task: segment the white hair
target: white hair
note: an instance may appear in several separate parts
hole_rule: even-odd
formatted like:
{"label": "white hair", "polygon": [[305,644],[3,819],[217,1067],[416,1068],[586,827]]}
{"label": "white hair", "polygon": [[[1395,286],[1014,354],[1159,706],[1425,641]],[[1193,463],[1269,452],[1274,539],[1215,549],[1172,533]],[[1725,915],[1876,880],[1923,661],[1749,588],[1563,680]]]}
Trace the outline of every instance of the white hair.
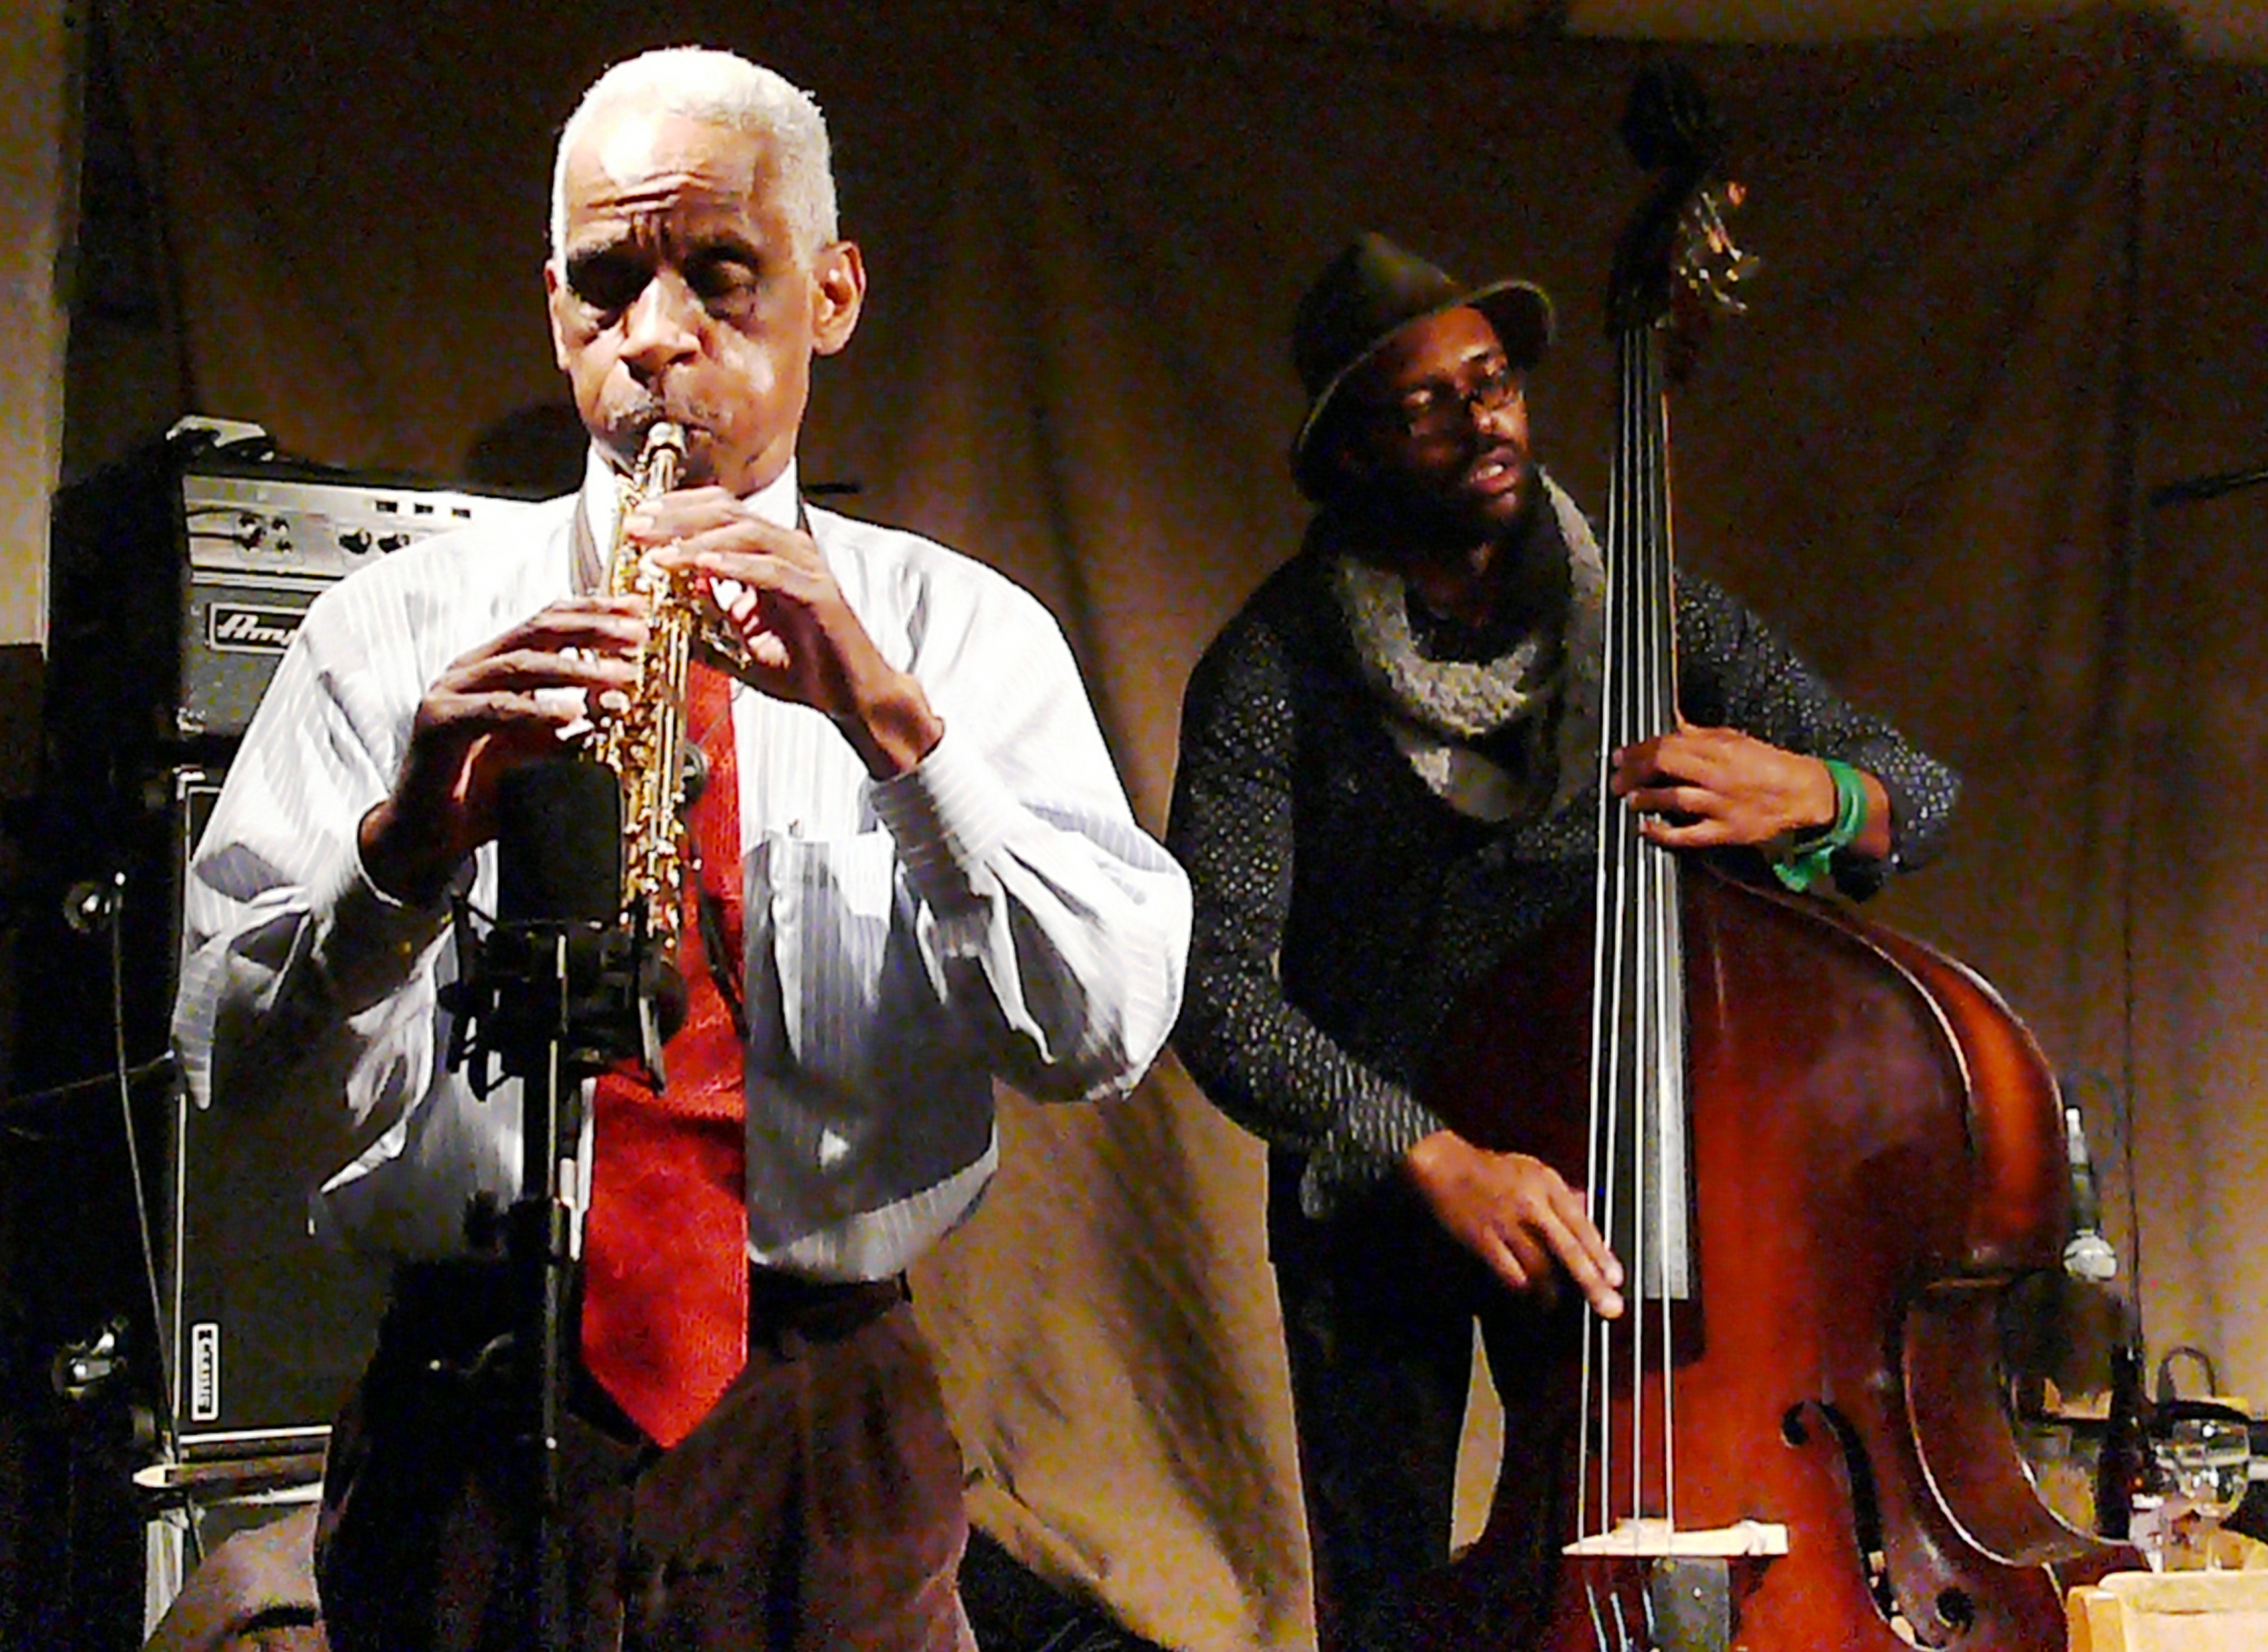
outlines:
{"label": "white hair", "polygon": [[566,182],[570,155],[595,115],[613,107],[635,103],[654,113],[676,115],[737,131],[770,136],[775,144],[779,194],[799,255],[807,260],[838,236],[828,136],[823,116],[813,98],[775,72],[728,52],[694,46],[654,49],[614,65],[589,87],[562,129],[555,158],[550,202],[549,247],[555,265],[563,257],[567,218]]}

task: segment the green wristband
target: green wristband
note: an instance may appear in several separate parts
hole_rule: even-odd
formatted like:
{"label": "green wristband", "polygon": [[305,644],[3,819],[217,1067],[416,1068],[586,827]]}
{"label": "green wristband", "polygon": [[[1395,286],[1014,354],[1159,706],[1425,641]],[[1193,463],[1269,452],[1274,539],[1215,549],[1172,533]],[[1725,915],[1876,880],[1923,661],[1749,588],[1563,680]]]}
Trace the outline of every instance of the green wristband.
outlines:
{"label": "green wristband", "polygon": [[1849,763],[1835,758],[1822,759],[1832,780],[1836,794],[1836,812],[1832,822],[1823,828],[1791,837],[1769,856],[1777,879],[1792,892],[1803,893],[1829,872],[1834,853],[1855,842],[1865,828],[1867,810],[1867,793],[1858,771]]}

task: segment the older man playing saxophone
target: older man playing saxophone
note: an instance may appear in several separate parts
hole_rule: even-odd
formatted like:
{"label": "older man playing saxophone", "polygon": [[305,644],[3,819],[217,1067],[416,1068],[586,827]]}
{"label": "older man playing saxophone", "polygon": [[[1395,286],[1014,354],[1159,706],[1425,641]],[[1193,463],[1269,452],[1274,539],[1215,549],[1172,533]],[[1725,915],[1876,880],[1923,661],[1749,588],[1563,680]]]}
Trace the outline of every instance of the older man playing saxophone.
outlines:
{"label": "older man playing saxophone", "polygon": [[[200,1103],[296,1107],[342,1163],[318,1197],[318,1219],[396,1267],[380,1348],[333,1439],[318,1562],[328,1630],[341,1652],[525,1645],[532,1574],[482,1355],[510,1321],[509,1284],[468,1211],[514,1196],[518,1146],[510,1097],[478,1103],[446,1062],[453,895],[493,910],[498,782],[634,692],[647,601],[601,591],[599,549],[620,540],[685,580],[730,645],[731,675],[696,665],[686,713],[712,770],[696,805],[680,966],[691,996],[659,1091],[630,1070],[596,1081],[589,1207],[582,1214],[581,1345],[559,1451],[574,1646],[934,1648],[967,1643],[954,1576],[964,1535],[958,1455],[902,1286],[903,1268],[968,1211],[995,1168],[994,1077],[1044,1100],[1104,1097],[1130,1087],[1160,1047],[1178,1007],[1189,903],[1181,871],[1134,822],[1060,632],[1037,602],[999,576],[931,542],[799,505],[794,455],[814,360],[849,342],[866,291],[859,249],[836,234],[825,129],[811,100],[769,71],[721,53],[682,49],[632,59],[592,86],[559,142],[546,289],[555,349],[593,444],[580,494],[400,551],[316,603],[253,725],[191,871],[178,1036]],[[659,421],[687,432],[681,484],[616,520],[622,477]]]}

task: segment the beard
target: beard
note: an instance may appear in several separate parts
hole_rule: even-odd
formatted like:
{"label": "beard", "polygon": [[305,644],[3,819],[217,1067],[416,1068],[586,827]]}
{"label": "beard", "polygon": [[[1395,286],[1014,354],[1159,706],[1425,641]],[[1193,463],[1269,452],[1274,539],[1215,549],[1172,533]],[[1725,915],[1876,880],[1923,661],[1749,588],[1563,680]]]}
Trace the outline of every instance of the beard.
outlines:
{"label": "beard", "polygon": [[[1447,477],[1433,472],[1383,471],[1373,477],[1366,497],[1356,501],[1356,511],[1409,545],[1413,555],[1421,558],[1441,555],[1461,558],[1482,542],[1512,545],[1524,539],[1533,526],[1543,495],[1541,474],[1527,448],[1507,443],[1476,454]],[[1492,461],[1517,464],[1518,483],[1507,492],[1483,493],[1472,488],[1473,473]]]}

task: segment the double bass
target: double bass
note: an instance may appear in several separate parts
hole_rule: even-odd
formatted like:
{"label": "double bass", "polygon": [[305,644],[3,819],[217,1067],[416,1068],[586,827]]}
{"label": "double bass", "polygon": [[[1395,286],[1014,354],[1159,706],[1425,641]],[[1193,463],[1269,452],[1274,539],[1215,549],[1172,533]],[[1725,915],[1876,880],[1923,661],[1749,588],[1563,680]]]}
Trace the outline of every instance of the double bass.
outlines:
{"label": "double bass", "polygon": [[[1888,1652],[1914,1645],[1971,1652],[2053,1652],[2066,1642],[2056,1563],[2102,1555],[2102,1545],[2043,1501],[2015,1434],[1999,1352],[2003,1302],[2026,1280],[2058,1266],[2070,1218],[2065,1122],[2055,1079],[2035,1039],[1983,978],[1936,949],[1863,920],[1845,905],[1738,878],[1650,842],[1604,785],[1606,755],[1675,723],[1666,389],[1682,349],[1669,324],[1694,304],[1733,305],[1749,265],[1727,232],[1714,130],[1690,78],[1666,64],[1640,77],[1623,132],[1636,159],[1662,180],[1619,248],[1610,314],[1617,350],[1619,428],[1609,509],[1599,867],[1593,909],[1513,954],[1453,1018],[1427,1099],[1447,1123],[1482,1147],[1535,1154],[1581,1189],[1626,1270],[1626,1313],[1611,1322],[1570,1298],[1540,1322],[1506,1393],[1506,1452],[1488,1528],[1421,1607],[1414,1637],[1427,1644],[1580,1652]],[[1511,1575],[1540,1580],[1510,1606],[1494,1597]]]}

